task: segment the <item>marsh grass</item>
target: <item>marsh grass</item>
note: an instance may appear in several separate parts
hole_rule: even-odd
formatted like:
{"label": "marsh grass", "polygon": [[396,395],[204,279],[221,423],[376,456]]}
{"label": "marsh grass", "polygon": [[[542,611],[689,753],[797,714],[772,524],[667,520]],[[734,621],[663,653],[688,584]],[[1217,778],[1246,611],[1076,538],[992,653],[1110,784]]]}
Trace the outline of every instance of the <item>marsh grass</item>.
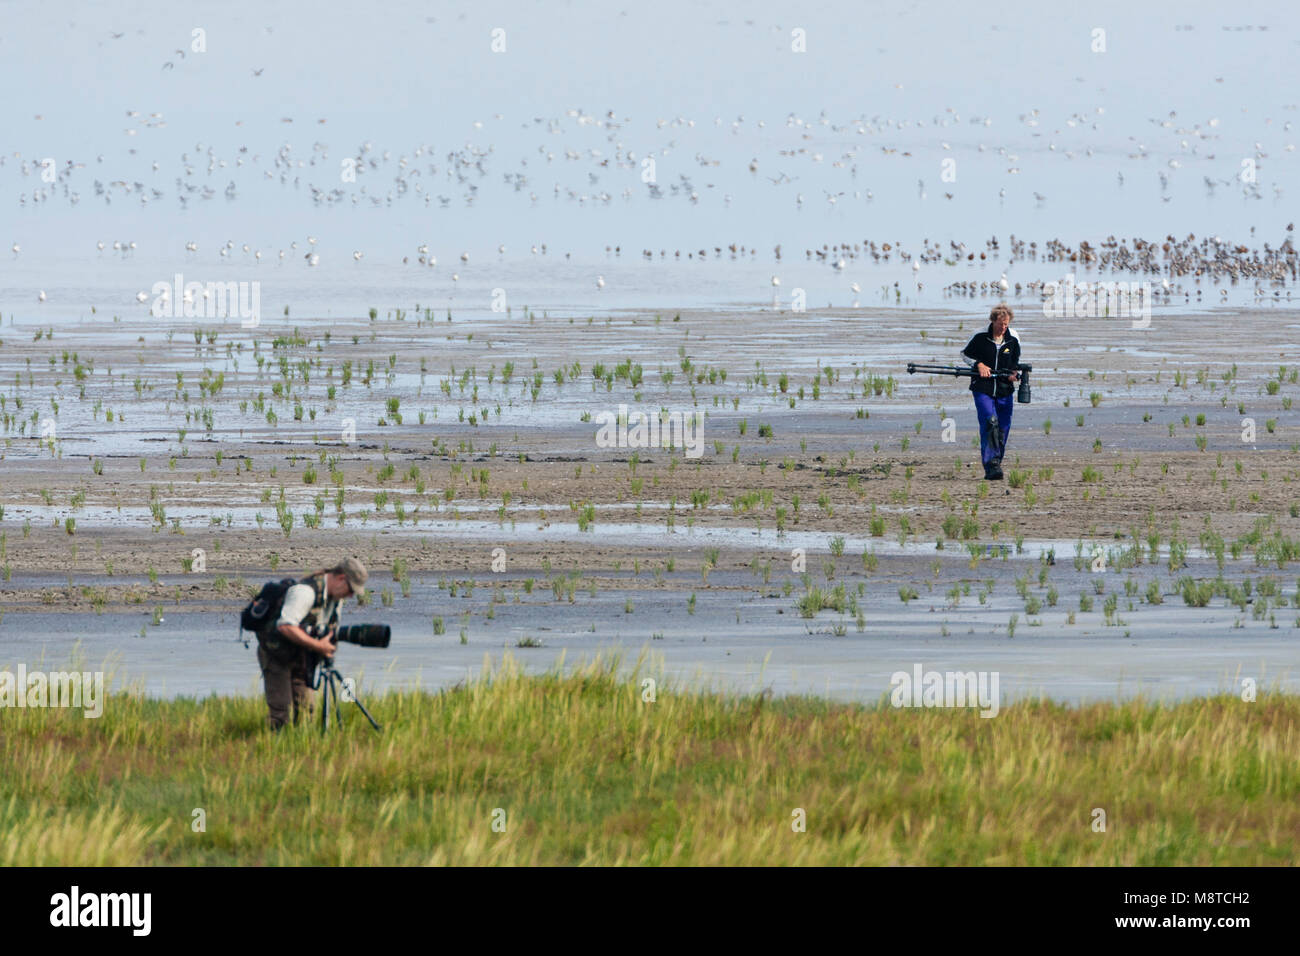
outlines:
{"label": "marsh grass", "polygon": [[[440,864],[774,864],[1279,865],[1291,863],[1299,820],[1300,757],[1291,744],[1300,730],[1300,697],[1265,693],[1253,704],[1223,695],[1166,706],[1143,700],[1068,708],[1045,702],[1016,703],[987,721],[968,709],[911,709],[840,704],[813,698],[720,695],[659,685],[654,702],[643,701],[640,668],[620,679],[616,662],[599,660],[570,672],[525,677],[509,659],[474,682],[435,695],[408,691],[367,697],[367,704],[385,726],[381,736],[357,719],[323,739],[314,725],[272,735],[264,729],[264,704],[256,697],[156,700],[126,693],[112,695],[98,721],[59,709],[12,711],[5,722],[4,774],[10,785],[0,808],[0,863],[7,865]],[[1090,811],[1107,809],[1108,832],[1092,833]],[[791,832],[795,807],[807,813],[807,833]],[[190,830],[195,807],[206,810],[207,832]],[[506,832],[491,829],[496,808],[506,811]]]}

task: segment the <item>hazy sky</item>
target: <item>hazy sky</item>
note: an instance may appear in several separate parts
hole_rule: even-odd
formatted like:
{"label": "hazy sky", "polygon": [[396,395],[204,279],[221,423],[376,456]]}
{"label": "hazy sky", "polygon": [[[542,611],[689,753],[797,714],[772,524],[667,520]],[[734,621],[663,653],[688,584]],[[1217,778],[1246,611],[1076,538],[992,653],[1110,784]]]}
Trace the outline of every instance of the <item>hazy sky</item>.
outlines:
{"label": "hazy sky", "polygon": [[[234,3],[4,4],[0,9],[0,69],[7,91],[0,128],[0,250],[19,242],[25,274],[15,273],[15,257],[0,254],[0,303],[30,294],[29,274],[98,265],[97,241],[133,241],[153,272],[213,257],[227,240],[271,256],[316,235],[327,263],[398,262],[427,241],[444,262],[461,250],[523,252],[536,243],[598,263],[605,247],[689,249],[731,244],[796,249],[865,238],[981,242],[990,235],[1069,238],[1218,232],[1245,241],[1282,241],[1295,169],[1299,15],[1294,4],[991,4],[591,3]],[[1236,179],[1244,159],[1256,164],[1253,195]],[[356,184],[343,179],[340,165],[351,156],[364,162]],[[54,158],[60,182],[42,185],[39,162]],[[644,159],[654,159],[657,193],[643,180]]]}

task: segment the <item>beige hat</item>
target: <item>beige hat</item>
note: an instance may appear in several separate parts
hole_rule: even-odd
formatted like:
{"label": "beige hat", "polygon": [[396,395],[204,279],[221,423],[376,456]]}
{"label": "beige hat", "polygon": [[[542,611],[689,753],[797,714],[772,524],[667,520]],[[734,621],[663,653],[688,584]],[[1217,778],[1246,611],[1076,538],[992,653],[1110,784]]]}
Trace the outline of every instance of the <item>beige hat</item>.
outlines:
{"label": "beige hat", "polygon": [[335,568],[335,573],[343,574],[348,580],[356,597],[359,598],[363,597],[365,592],[364,585],[368,578],[368,572],[358,559],[351,557],[347,557]]}

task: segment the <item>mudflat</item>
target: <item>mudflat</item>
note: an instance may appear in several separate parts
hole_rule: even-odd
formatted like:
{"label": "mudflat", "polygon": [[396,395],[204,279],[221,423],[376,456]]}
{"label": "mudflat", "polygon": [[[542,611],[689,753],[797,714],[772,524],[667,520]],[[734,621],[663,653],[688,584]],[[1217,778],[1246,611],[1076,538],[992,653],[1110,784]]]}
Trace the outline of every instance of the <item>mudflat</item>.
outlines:
{"label": "mudflat", "polygon": [[[1002,483],[982,480],[972,402],[963,379],[907,375],[907,361],[949,364],[984,319],[975,310],[729,311],[447,317],[426,312],[334,323],[279,319],[250,330],[231,323],[96,321],[48,330],[4,327],[0,359],[4,422],[0,496],[2,647],[18,660],[50,649],[41,636],[77,637],[92,656],[172,634],[228,634],[248,593],[268,577],[303,574],[355,553],[374,573],[373,605],[352,617],[395,620],[393,658],[481,655],[483,645],[585,650],[611,639],[628,648],[735,640],[750,660],[769,651],[796,669],[804,652],[815,673],[873,697],[888,686],[854,675],[855,659],[801,641],[1006,640],[1188,636],[1210,655],[1249,634],[1284,681],[1297,660],[1288,647],[1300,614],[1294,543],[1300,439],[1296,416],[1300,315],[1287,309],[1156,314],[1144,330],[1122,320],[1045,318],[1022,304],[1014,327],[1034,368],[1032,405],[1016,405]],[[678,670],[726,676],[726,661],[689,657]],[[1196,674],[1202,691],[1226,665],[1215,655]],[[1063,648],[1054,681],[1078,668]],[[657,444],[646,441],[650,417],[664,421]]]}

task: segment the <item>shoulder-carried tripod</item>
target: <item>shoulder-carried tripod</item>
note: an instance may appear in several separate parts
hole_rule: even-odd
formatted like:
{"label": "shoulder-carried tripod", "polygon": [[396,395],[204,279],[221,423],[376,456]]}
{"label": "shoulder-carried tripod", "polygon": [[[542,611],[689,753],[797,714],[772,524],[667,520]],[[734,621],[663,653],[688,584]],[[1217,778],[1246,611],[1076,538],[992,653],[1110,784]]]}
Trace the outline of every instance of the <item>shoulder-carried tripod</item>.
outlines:
{"label": "shoulder-carried tripod", "polygon": [[[1013,368],[1003,369],[990,373],[993,378],[1009,379],[1014,375],[1019,375],[1019,387],[1017,393],[1017,403],[1031,404],[1031,393],[1029,378],[1033,368],[1032,364],[1021,364]],[[974,367],[929,365],[908,362],[906,367],[909,374],[923,373],[945,375],[957,377],[979,377]]]}

